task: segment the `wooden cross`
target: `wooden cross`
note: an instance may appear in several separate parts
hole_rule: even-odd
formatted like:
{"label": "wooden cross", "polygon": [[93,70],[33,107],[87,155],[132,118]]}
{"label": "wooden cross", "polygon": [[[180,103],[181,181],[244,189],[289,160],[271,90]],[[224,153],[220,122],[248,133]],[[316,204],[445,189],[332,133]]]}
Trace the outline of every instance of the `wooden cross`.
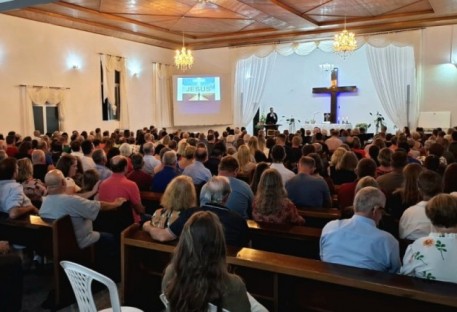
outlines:
{"label": "wooden cross", "polygon": [[329,122],[333,123],[337,123],[338,110],[337,99],[337,95],[340,93],[350,93],[357,92],[357,86],[344,86],[338,87],[338,68],[334,68],[331,73],[331,87],[319,87],[312,90],[314,94],[321,94],[326,93],[331,95],[331,109]]}

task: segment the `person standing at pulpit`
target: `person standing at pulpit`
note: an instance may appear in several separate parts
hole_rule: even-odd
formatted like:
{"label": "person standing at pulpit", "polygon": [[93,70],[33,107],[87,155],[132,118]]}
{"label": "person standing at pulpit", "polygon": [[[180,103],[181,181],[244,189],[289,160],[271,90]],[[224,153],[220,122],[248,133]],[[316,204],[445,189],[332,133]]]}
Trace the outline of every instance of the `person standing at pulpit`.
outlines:
{"label": "person standing at pulpit", "polygon": [[269,112],[266,117],[266,124],[277,124],[278,118],[277,114],[274,111],[273,107],[271,107]]}

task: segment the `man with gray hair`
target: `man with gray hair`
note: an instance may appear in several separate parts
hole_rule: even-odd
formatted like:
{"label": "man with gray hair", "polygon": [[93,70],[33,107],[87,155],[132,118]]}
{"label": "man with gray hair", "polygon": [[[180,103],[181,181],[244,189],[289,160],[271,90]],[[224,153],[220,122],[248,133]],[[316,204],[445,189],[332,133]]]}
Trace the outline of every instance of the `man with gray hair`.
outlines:
{"label": "man with gray hair", "polygon": [[57,219],[70,214],[79,248],[84,248],[98,242],[102,244],[113,240],[110,234],[93,231],[92,223],[98,215],[99,211],[112,210],[122,205],[127,200],[120,197],[111,202],[96,201],[88,200],[78,196],[66,194],[66,187],[65,178],[60,170],[54,169],[46,174],[45,181],[48,191],[48,195],[43,199],[43,203],[39,212],[42,218]]}
{"label": "man with gray hair", "polygon": [[177,157],[175,151],[168,151],[163,154],[162,161],[163,168],[153,176],[151,191],[160,193],[164,192],[167,186],[171,181],[174,178],[178,175],[176,166],[177,162]]}
{"label": "man with gray hair", "polygon": [[199,208],[192,208],[182,211],[179,216],[169,227],[164,229],[153,227],[150,221],[143,224],[143,229],[149,233],[153,239],[160,241],[169,241],[177,239],[180,235],[185,224],[192,214],[198,211],[209,211],[215,213],[219,218],[224,228],[224,232],[227,245],[232,246],[246,246],[249,240],[248,231],[248,227],[246,221],[238,214],[229,210],[225,205],[227,199],[231,191],[228,178],[220,176],[213,177],[203,186],[202,193],[205,197],[206,204]]}
{"label": "man with gray hair", "polygon": [[385,195],[378,189],[374,187],[364,187],[356,195],[354,201],[354,215],[351,219],[347,219],[331,221],[323,228],[320,241],[320,256],[322,261],[363,268],[394,273],[398,272],[401,266],[398,241],[390,234],[377,228],[377,225],[382,217],[386,200]]}
{"label": "man with gray hair", "polygon": [[160,165],[161,164],[160,160],[156,159],[154,155],[154,146],[152,142],[148,142],[143,144],[143,160],[144,162],[143,171],[151,175],[154,175],[154,169],[155,167]]}
{"label": "man with gray hair", "polygon": [[100,180],[100,181],[104,181],[105,180],[111,176],[113,172],[108,168],[106,166],[107,162],[107,158],[105,153],[103,149],[97,149],[99,150],[95,150],[92,154],[92,158],[95,164],[95,168],[99,174]]}
{"label": "man with gray hair", "polygon": [[[232,211],[236,212],[245,219],[248,219],[252,212],[252,203],[254,199],[254,195],[249,185],[236,177],[239,170],[239,162],[232,156],[226,156],[221,159],[218,169],[219,176],[227,177],[230,184],[231,192],[228,197],[225,205]],[[200,205],[205,205],[208,201],[205,195],[206,188],[203,187],[200,196]]]}

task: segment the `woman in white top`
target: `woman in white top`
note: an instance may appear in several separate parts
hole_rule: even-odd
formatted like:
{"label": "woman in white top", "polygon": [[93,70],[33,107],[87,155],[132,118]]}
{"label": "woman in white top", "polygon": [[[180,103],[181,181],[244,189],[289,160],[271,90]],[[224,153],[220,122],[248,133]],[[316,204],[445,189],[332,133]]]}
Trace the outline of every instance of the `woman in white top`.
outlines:
{"label": "woman in white top", "polygon": [[457,283],[457,271],[455,267],[457,260],[457,198],[447,194],[439,194],[431,199],[427,204],[426,209],[426,215],[431,220],[433,227],[432,232],[427,236],[418,239],[407,248],[403,261],[403,266],[400,271],[401,274],[413,276],[428,279]]}

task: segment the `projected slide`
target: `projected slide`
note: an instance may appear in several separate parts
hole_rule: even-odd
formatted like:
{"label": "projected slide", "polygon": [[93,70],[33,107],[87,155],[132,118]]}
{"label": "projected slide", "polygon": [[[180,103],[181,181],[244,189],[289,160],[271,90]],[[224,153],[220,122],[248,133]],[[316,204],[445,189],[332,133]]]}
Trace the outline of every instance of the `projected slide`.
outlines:
{"label": "projected slide", "polygon": [[177,75],[173,76],[173,126],[191,126],[214,125],[223,125],[232,123],[232,111],[229,79],[223,74],[218,74],[206,75]]}
{"label": "projected slide", "polygon": [[220,111],[221,92],[220,77],[178,77],[176,83],[176,99],[177,103],[180,107],[180,111],[183,113],[188,114],[216,113]]}

